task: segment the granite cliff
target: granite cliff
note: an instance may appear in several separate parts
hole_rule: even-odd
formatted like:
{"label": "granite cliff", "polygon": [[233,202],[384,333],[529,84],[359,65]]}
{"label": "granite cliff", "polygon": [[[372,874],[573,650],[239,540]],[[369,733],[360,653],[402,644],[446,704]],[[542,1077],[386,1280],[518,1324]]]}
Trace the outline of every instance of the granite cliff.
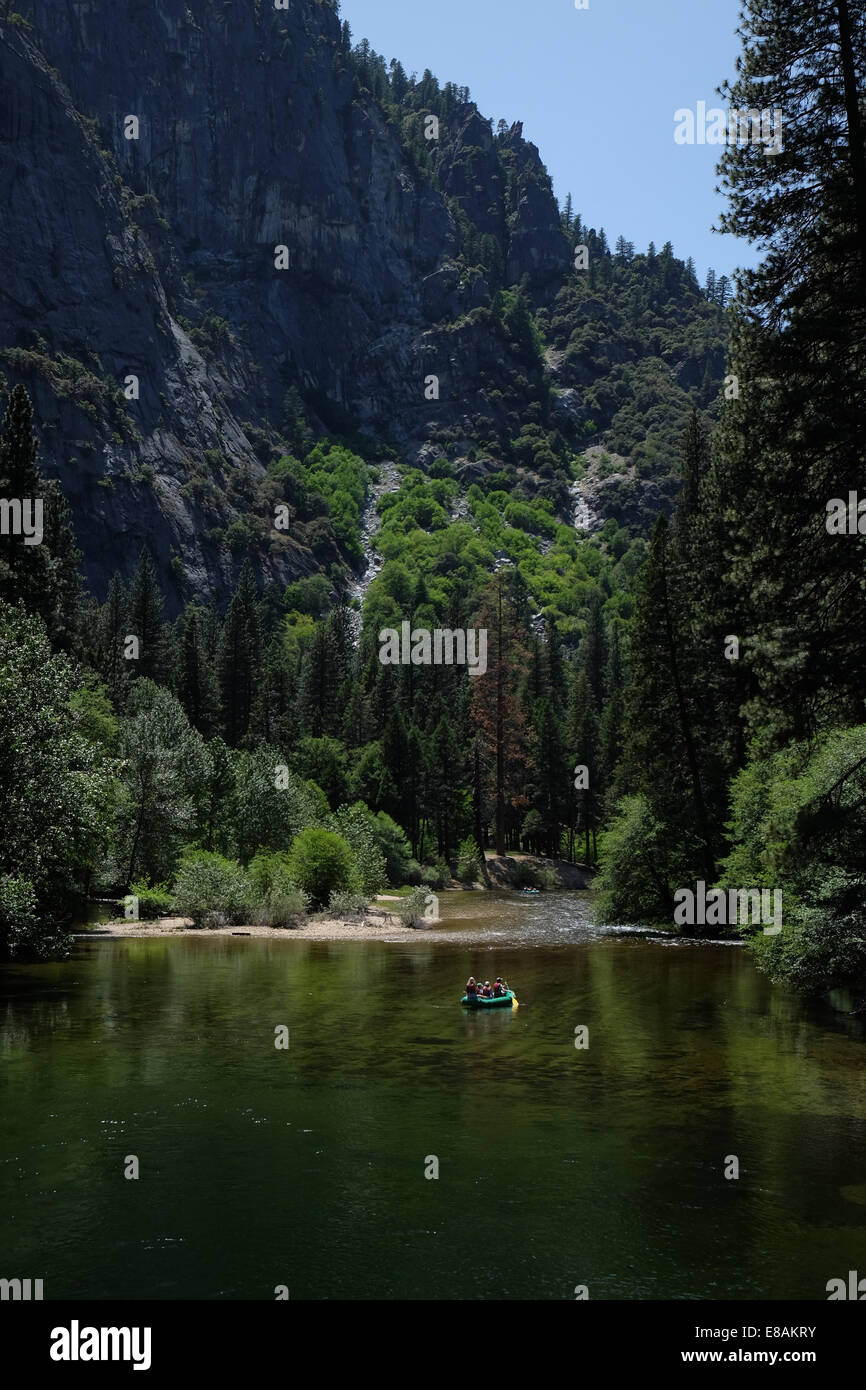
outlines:
{"label": "granite cliff", "polygon": [[25,381],[36,403],[43,470],[59,478],[71,502],[87,580],[100,598],[113,571],[130,576],[144,542],[155,557],[173,612],[192,592],[228,597],[245,553],[252,554],[260,580],[286,582],[342,561],[328,522],[278,535],[270,524],[263,484],[268,463],[291,448],[299,406],[310,429],[368,441],[370,452],[424,467],[442,453],[484,475],[507,460],[515,394],[524,390],[542,424],[554,423],[564,444],[576,442],[585,411],[568,371],[557,383],[496,308],[498,289],[516,289],[533,311],[551,304],[571,269],[571,251],[547,172],[519,123],[495,133],[463,91],[448,86],[438,131],[424,124],[443,99],[424,101],[423,82],[401,101],[382,102],[333,6],[320,0],[295,0],[286,12],[258,0],[16,0],[0,0],[0,360],[5,382]]}

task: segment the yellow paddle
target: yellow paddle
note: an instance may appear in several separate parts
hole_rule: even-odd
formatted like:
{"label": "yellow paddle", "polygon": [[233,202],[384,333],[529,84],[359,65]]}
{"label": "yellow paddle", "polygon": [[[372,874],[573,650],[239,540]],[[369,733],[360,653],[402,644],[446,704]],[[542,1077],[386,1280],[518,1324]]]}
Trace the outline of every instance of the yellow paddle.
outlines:
{"label": "yellow paddle", "polygon": [[515,1010],[519,1007],[519,1002],[515,996],[512,991],[512,1009]]}

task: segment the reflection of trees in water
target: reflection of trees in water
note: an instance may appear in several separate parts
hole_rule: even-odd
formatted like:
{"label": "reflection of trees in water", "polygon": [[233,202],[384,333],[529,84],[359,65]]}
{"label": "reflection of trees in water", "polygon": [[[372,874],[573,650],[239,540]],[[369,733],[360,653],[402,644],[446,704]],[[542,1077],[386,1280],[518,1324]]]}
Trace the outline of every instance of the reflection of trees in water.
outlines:
{"label": "reflection of trees in water", "polygon": [[0,1053],[10,1053],[44,1035],[50,1035],[61,1030],[68,1031],[71,1023],[68,1001],[64,999],[26,998],[20,1000],[7,999],[0,1008]]}

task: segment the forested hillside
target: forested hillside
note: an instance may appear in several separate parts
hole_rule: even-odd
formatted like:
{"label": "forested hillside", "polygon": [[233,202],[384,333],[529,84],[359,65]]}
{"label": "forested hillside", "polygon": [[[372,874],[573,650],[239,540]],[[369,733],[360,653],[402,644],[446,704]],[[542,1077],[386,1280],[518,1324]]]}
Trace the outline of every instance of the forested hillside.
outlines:
{"label": "forested hillside", "polygon": [[[387,63],[314,0],[277,12],[266,6],[156,4],[148,14],[121,5],[102,15],[55,11],[36,1],[4,16],[7,136],[23,169],[3,230],[11,292],[2,299],[5,493],[45,496],[48,527],[39,547],[6,541],[2,595],[43,618],[53,648],[74,659],[59,675],[114,793],[99,800],[90,856],[45,880],[28,873],[47,915],[69,920],[69,896],[169,882],[190,845],[247,863],[258,848],[287,852],[301,826],[328,826],[341,807],[354,805],[373,839],[377,815],[391,880],[442,883],[462,858],[469,875],[484,843],[591,858],[621,739],[625,632],[648,519],[674,502],[677,437],[693,408],[716,417],[726,333],[722,310],[668,245],[639,257],[556,202],[540,157],[517,124],[492,130],[465,90]],[[482,691],[460,669],[383,668],[376,633],[390,625],[471,628],[497,604],[506,616],[489,655],[508,710],[507,740]],[[222,115],[212,91],[241,92],[252,113],[282,102],[298,138]],[[289,786],[267,791],[275,767],[289,769],[301,809],[274,827]],[[189,161],[191,121],[215,153],[203,181]],[[612,485],[605,517],[585,508],[594,485]],[[18,657],[41,665],[45,650],[32,627]],[[9,769],[23,775],[11,707]],[[160,98],[141,94],[142,52]],[[5,869],[19,870],[23,853],[10,835]],[[70,256],[105,241],[110,260]],[[125,110],[140,107],[137,137],[129,140]],[[574,787],[577,762],[589,768],[592,789]],[[382,887],[380,859],[375,870],[354,888]],[[624,457],[616,478],[608,437]]]}

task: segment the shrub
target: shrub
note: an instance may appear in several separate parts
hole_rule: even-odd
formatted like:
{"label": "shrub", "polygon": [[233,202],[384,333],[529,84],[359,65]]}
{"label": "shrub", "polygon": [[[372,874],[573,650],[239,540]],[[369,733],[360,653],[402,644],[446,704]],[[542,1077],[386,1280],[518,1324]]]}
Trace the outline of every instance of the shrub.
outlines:
{"label": "shrub", "polygon": [[544,891],[548,892],[557,890],[560,886],[559,874],[554,869],[547,867],[543,867],[537,871],[537,876],[539,885]]}
{"label": "shrub", "polygon": [[429,894],[428,889],[421,887],[414,890],[400,905],[397,909],[397,915],[407,927],[416,928],[424,918]]}
{"label": "shrub", "polygon": [[368,899],[364,895],[341,891],[336,891],[331,894],[329,902],[329,912],[336,918],[361,915],[365,913],[370,905]]}
{"label": "shrub", "polygon": [[757,933],[749,943],[760,964],[773,978],[793,986],[802,993],[813,996],[825,994],[831,990],[851,990],[859,1002],[866,996],[866,914],[859,906],[847,911],[841,909],[840,904],[850,892],[851,884],[837,871],[829,871],[817,886],[818,905],[790,902],[785,897],[783,932],[775,937]]}
{"label": "shrub", "polygon": [[289,868],[289,856],[285,853],[260,850],[249,865],[247,872],[256,904],[255,921],[261,925],[276,927],[286,927],[292,924],[296,918],[306,913],[310,904],[309,896],[293,882]]}
{"label": "shrub", "polygon": [[517,888],[532,887],[539,887],[539,879],[537,871],[524,861],[517,861],[510,868],[510,879],[513,886]]}
{"label": "shrub", "polygon": [[293,842],[288,855],[288,871],[293,882],[298,884],[310,897],[314,904],[322,905],[328,902],[332,892],[351,889],[355,873],[355,866],[350,848],[345,839],[334,832],[321,829],[307,828],[299,833]]}
{"label": "shrub", "polygon": [[460,882],[467,886],[473,885],[478,880],[480,869],[480,853],[474,838],[468,837],[461,842],[458,853],[457,877]]}
{"label": "shrub", "polygon": [[288,853],[276,851],[259,850],[248,866],[247,873],[252,886],[256,901],[263,904],[270,896],[276,880],[284,876],[288,877]]}
{"label": "shrub", "polygon": [[141,879],[130,886],[129,895],[138,898],[138,911],[139,919],[152,920],[158,917],[169,915],[173,909],[174,903],[168,884],[162,883],[151,886],[146,879]]}
{"label": "shrub", "polygon": [[241,922],[249,913],[253,899],[253,890],[249,878],[238,864],[219,855],[205,851],[194,851],[183,855],[176,878],[174,892],[175,907],[182,915],[190,917],[197,927],[211,927],[229,922]]}
{"label": "shrub", "polygon": [[267,898],[255,911],[255,918],[258,924],[279,928],[285,928],[294,924],[298,918],[306,914],[310,905],[310,897],[289,880],[287,876],[278,876],[271,888]]}

